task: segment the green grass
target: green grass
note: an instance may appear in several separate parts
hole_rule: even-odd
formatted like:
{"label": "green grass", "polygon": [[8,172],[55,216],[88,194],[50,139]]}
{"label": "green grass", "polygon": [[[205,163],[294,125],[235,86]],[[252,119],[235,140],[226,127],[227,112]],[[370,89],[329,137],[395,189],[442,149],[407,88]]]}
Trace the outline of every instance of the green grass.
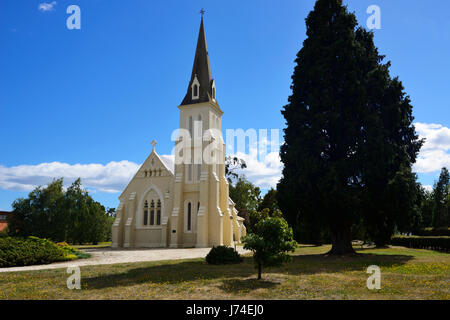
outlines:
{"label": "green grass", "polygon": [[[69,290],[66,286],[67,273],[65,269],[11,273],[0,273],[0,299],[446,299],[450,299],[450,255],[433,251],[395,247],[382,249],[364,248],[356,248],[359,255],[351,257],[336,257],[322,255],[329,250],[330,246],[300,246],[293,255],[293,261],[282,266],[263,270],[263,280],[258,281],[251,257],[247,256],[242,264],[219,266],[206,264],[203,259],[120,264],[113,265],[81,267],[81,290]],[[368,290],[366,286],[367,275],[366,270],[368,266],[373,264],[381,267],[381,290]]]}

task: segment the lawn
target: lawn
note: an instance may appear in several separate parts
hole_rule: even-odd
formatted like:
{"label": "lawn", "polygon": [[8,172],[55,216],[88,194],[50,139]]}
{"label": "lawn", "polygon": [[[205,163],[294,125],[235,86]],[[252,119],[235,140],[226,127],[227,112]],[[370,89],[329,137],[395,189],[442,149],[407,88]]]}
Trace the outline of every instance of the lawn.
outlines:
{"label": "lawn", "polygon": [[[330,249],[327,245],[318,247],[302,246],[293,254],[293,261],[283,266],[263,270],[263,280],[257,281],[251,257],[245,257],[244,262],[236,265],[216,266],[208,265],[201,259],[136,263],[81,267],[81,290],[69,290],[66,286],[67,273],[65,269],[12,273],[0,273],[0,299],[446,299],[450,299],[450,255],[433,251],[395,247],[383,249],[357,248],[359,255],[354,257],[333,257],[322,255]],[[367,275],[366,270],[369,265],[378,265],[381,269],[381,290],[368,290],[366,286]]]}

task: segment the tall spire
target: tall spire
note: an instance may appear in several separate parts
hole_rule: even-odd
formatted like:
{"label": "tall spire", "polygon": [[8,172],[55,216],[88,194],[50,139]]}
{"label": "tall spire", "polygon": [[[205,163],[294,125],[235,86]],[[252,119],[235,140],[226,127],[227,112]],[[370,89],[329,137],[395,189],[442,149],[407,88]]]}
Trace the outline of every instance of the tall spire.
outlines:
{"label": "tall spire", "polygon": [[[214,79],[212,78],[205,33],[203,19],[203,13],[202,15],[201,22],[195,55],[191,77],[186,94],[181,104],[182,105],[205,102],[215,99]],[[198,91],[194,92],[193,86],[199,85]]]}

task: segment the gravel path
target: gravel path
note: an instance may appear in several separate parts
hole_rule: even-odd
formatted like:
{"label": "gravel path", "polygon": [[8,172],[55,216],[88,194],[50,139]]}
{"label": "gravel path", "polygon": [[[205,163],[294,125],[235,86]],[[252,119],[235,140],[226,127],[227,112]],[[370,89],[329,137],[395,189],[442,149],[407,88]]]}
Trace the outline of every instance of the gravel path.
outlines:
{"label": "gravel path", "polygon": [[[83,251],[91,254],[91,258],[72,261],[55,263],[44,265],[37,265],[17,267],[0,268],[0,272],[9,272],[26,271],[67,268],[69,266],[80,266],[99,265],[123,263],[141,262],[146,261],[173,260],[205,257],[210,250],[210,248],[193,248],[171,249],[167,248],[149,249],[119,249],[103,248],[101,249],[83,249]],[[250,251],[245,250],[241,247],[237,247],[237,251],[241,254],[249,253]]]}

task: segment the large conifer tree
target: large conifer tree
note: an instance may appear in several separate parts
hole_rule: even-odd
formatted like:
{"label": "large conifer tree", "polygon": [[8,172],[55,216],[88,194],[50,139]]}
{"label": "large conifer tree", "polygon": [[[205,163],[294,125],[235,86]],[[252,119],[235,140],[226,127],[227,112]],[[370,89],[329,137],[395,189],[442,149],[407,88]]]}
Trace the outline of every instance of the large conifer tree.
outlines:
{"label": "large conifer tree", "polygon": [[[389,77],[389,63],[382,64],[383,56],[379,55],[373,43],[373,34],[357,26],[356,19],[339,0],[318,0],[306,20],[307,36],[302,48],[297,55],[296,65],[292,78],[292,94],[282,112],[286,120],[285,142],[280,151],[281,160],[284,164],[283,175],[278,186],[278,199],[280,208],[291,224],[303,223],[314,228],[326,228],[331,232],[332,248],[330,253],[339,254],[352,253],[351,238],[351,228],[356,223],[365,226],[373,239],[382,244],[393,231],[394,226],[406,226],[409,209],[415,202],[415,178],[410,168],[421,146],[412,123],[412,107],[398,79]],[[391,196],[406,193],[400,201],[394,200]],[[387,202],[396,206],[391,208]]]}

